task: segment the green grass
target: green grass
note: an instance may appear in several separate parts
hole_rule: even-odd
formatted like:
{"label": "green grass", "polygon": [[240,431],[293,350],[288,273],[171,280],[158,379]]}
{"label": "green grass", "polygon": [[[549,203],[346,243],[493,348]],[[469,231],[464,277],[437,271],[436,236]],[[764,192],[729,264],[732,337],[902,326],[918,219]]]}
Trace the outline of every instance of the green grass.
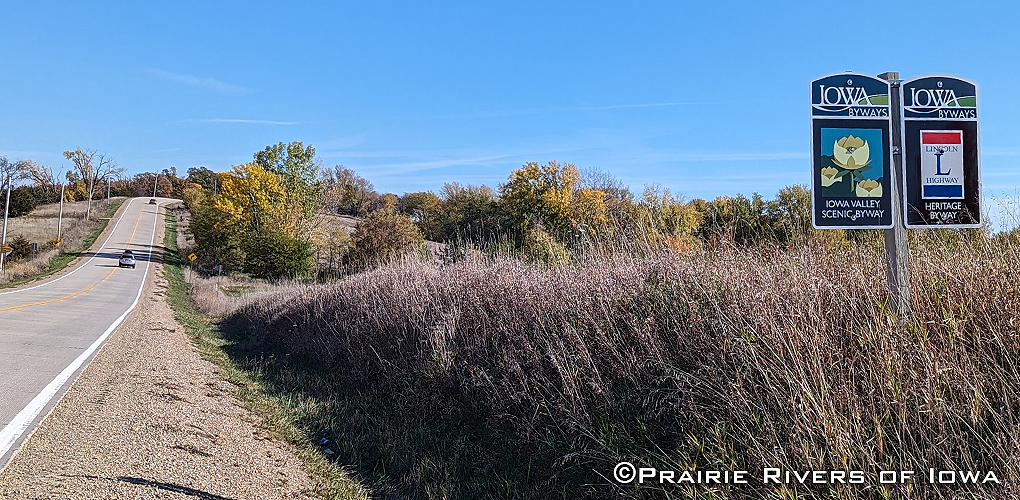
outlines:
{"label": "green grass", "polygon": [[17,279],[0,285],[0,288],[8,288],[18,286],[53,274],[64,269],[76,258],[88,250],[108,226],[113,216],[124,202],[124,199],[118,199],[109,206],[106,212],[102,217],[98,219],[98,225],[82,243],[78,248],[73,251],[61,253],[52,259],[44,270],[39,274]]}
{"label": "green grass", "polygon": [[311,474],[320,480],[323,485],[322,490],[314,492],[323,498],[332,500],[365,499],[369,496],[362,487],[348,477],[343,467],[330,462],[323,453],[307,436],[307,430],[299,428],[286,410],[293,398],[285,394],[267,394],[261,374],[241,367],[233,361],[226,351],[232,343],[218,325],[200,311],[188,292],[189,286],[184,279],[181,257],[176,244],[177,237],[176,220],[172,209],[167,207],[163,262],[169,285],[167,300],[174,311],[176,320],[184,326],[193,344],[203,357],[219,367],[218,374],[237,388],[234,394],[246,407],[263,417],[262,425],[287,442],[296,446],[299,458],[303,460]]}

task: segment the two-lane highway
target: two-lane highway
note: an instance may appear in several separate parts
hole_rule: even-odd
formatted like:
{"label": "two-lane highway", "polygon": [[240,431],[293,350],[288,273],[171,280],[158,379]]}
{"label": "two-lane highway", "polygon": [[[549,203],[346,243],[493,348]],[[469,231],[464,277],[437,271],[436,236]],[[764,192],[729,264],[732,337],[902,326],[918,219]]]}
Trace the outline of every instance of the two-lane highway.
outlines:
{"label": "two-lane highway", "polygon": [[[0,293],[0,469],[6,464],[12,455],[113,331],[121,324],[140,299],[153,257],[160,254],[155,251],[158,215],[164,199],[158,204],[148,204],[148,198],[137,198],[126,201],[118,218],[112,221],[113,229],[95,254],[64,275],[36,285]],[[118,267],[119,258],[125,249],[133,250],[137,261],[136,269]]]}

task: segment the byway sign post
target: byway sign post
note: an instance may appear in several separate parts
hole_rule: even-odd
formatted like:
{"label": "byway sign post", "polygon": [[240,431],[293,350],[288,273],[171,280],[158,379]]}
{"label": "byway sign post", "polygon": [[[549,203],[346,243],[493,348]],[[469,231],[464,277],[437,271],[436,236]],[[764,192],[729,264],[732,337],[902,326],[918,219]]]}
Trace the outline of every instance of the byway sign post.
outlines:
{"label": "byway sign post", "polygon": [[943,75],[924,76],[901,82],[897,72],[884,73],[878,77],[849,72],[824,76],[811,82],[812,172],[812,223],[816,229],[884,229],[890,305],[901,325],[910,319],[911,310],[908,258],[907,228],[972,228],[981,226],[978,160],[977,85],[964,79]]}

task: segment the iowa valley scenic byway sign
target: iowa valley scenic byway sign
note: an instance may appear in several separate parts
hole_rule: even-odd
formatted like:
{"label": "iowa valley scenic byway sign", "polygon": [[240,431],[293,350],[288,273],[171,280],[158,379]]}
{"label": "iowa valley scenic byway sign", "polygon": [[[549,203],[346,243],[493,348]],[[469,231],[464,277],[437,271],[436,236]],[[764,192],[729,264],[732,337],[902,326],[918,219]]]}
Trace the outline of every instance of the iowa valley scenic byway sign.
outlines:
{"label": "iowa valley scenic byway sign", "polygon": [[819,78],[811,83],[812,151],[812,218],[814,226],[821,229],[848,228],[890,228],[893,224],[891,197],[895,189],[890,182],[891,157],[890,150],[890,86],[887,81],[866,75],[853,73],[842,73]]}
{"label": "iowa valley scenic byway sign", "polygon": [[935,75],[915,78],[902,82],[903,108],[903,128],[905,194],[904,219],[907,227],[979,227],[981,223],[980,202],[977,90],[976,84],[956,77]]}

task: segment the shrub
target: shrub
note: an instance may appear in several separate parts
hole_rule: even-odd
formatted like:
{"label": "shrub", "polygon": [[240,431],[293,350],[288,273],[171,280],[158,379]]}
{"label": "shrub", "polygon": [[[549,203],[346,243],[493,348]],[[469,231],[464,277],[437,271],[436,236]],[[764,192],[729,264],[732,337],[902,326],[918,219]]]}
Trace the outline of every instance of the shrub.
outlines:
{"label": "shrub", "polygon": [[353,246],[352,250],[348,255],[349,262],[357,267],[362,267],[382,261],[388,258],[412,250],[419,249],[424,245],[424,240],[420,230],[407,216],[389,209],[373,212],[358,225],[351,237]]}
{"label": "shrub", "polygon": [[31,244],[28,239],[21,235],[19,235],[7,243],[12,249],[11,253],[7,258],[11,261],[17,261],[28,257],[32,255]]}
{"label": "shrub", "polygon": [[[38,202],[33,188],[29,186],[22,186],[12,190],[10,196],[9,216],[13,217],[17,217],[25,215],[29,213],[36,208]],[[1,200],[6,199],[6,194],[0,191]]]}
{"label": "shrub", "polygon": [[260,235],[246,240],[244,244],[244,270],[255,278],[277,279],[282,278],[300,278],[307,277],[311,271],[311,260],[312,254],[309,243],[280,231],[267,231]]}
{"label": "shrub", "polygon": [[547,263],[560,263],[569,261],[570,254],[567,248],[542,228],[536,225],[527,229],[521,249],[525,258],[532,261]]}

